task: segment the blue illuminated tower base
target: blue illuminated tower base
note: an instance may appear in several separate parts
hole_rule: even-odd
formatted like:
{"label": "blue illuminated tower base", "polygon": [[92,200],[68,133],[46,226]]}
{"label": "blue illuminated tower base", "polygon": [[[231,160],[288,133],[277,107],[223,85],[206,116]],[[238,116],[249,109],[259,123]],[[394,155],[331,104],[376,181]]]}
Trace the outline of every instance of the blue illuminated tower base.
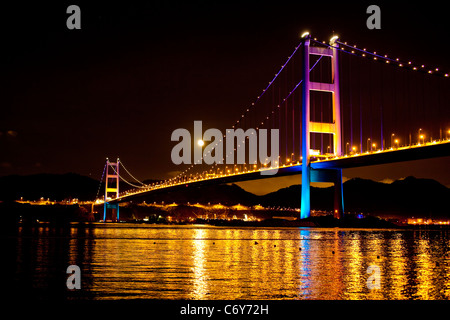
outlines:
{"label": "blue illuminated tower base", "polygon": [[333,213],[334,217],[338,219],[342,218],[344,210],[344,206],[342,173],[342,169],[313,169],[309,167],[306,172],[302,170],[302,186],[301,209],[301,219],[310,217],[310,183],[305,183],[305,178],[310,182],[332,182],[334,185],[334,208]]}
{"label": "blue illuminated tower base", "polygon": [[118,203],[104,203],[104,210],[103,221],[106,222],[107,214],[108,211],[111,211],[111,221],[118,222],[120,221],[119,207],[120,208]]}

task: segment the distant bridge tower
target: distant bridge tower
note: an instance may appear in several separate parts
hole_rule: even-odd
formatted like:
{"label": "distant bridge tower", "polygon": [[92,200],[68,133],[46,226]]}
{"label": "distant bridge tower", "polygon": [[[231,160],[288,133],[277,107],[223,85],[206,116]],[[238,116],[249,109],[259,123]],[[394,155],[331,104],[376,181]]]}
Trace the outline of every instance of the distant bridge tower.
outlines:
{"label": "distant bridge tower", "polygon": [[105,193],[104,198],[104,210],[103,221],[107,222],[106,221],[108,208],[112,211],[111,215],[111,220],[119,222],[119,203],[109,203],[110,200],[114,199],[119,197],[119,171],[120,161],[118,157],[116,162],[110,162],[107,157],[106,162],[107,169],[106,167]]}
{"label": "distant bridge tower", "polygon": [[[335,156],[342,156],[341,125],[339,95],[339,80],[338,49],[334,48],[316,47],[310,46],[310,38],[309,34],[304,37],[303,75],[302,110],[302,184],[301,207],[301,218],[309,218],[311,209],[310,204],[310,182],[333,182],[335,187],[334,198],[334,218],[342,218],[344,208],[343,201],[342,174],[342,169],[312,169],[310,161],[310,133],[324,133],[333,135],[333,152]],[[327,92],[332,93],[332,123],[315,122],[311,121],[310,104],[310,91]],[[310,81],[310,55],[327,56],[331,58],[331,83],[317,82]],[[332,47],[335,43],[337,37],[333,37],[329,42]]]}

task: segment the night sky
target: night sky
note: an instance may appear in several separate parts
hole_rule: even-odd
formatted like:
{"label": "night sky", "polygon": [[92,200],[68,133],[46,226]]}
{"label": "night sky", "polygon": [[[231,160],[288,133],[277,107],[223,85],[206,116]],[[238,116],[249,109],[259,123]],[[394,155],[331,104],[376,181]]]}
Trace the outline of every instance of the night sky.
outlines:
{"label": "night sky", "polygon": [[[186,2],[150,1],[145,4],[126,2],[60,2],[52,4],[33,3],[2,6],[1,26],[0,165],[0,175],[74,172],[100,180],[106,156],[114,160],[118,156],[138,179],[168,178],[186,167],[172,164],[170,152],[175,143],[170,138],[172,131],[178,128],[192,129],[194,120],[203,120],[204,127],[225,129],[230,127],[267,84],[298,43],[300,34],[307,29],[318,39],[328,40],[334,31],[341,39],[380,52],[402,57],[450,71],[447,10],[446,2],[399,2],[337,1],[333,4],[321,1],[306,5],[304,1],[250,2]],[[437,159],[347,170],[343,172],[346,178],[359,177],[387,181],[409,176],[435,179],[450,187],[449,157]],[[72,3],[81,7],[81,30],[68,30],[66,26],[66,9]],[[381,30],[369,30],[366,26],[366,9],[372,3],[381,7]],[[244,185],[254,192],[261,193],[280,186],[300,183],[300,177],[289,177],[259,188],[256,181]]]}

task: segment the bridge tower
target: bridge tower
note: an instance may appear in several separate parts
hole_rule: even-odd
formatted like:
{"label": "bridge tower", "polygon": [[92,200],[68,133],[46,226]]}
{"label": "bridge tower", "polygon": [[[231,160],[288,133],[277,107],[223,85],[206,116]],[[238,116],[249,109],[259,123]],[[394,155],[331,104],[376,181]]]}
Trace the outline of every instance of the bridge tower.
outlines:
{"label": "bridge tower", "polygon": [[104,210],[103,221],[106,222],[107,214],[108,209],[111,209],[112,213],[111,214],[111,220],[119,221],[119,203],[109,203],[109,201],[118,197],[119,195],[119,171],[120,161],[118,157],[116,162],[110,162],[108,158],[106,160],[106,174],[105,185],[104,206]]}
{"label": "bridge tower", "polygon": [[[336,157],[342,155],[341,123],[340,114],[338,49],[333,47],[338,37],[333,37],[330,41],[330,48],[310,46],[311,39],[309,34],[304,37],[303,50],[304,50],[303,61],[302,122],[302,183],[301,206],[301,218],[306,218],[310,216],[310,182],[334,182],[334,218],[342,218],[344,207],[343,202],[342,169],[311,169],[310,143],[311,133],[333,134],[333,153]],[[315,122],[311,121],[310,106],[310,91],[327,92],[332,93],[332,123]],[[327,56],[331,58],[331,83],[319,82],[314,82],[310,80],[310,55]]]}

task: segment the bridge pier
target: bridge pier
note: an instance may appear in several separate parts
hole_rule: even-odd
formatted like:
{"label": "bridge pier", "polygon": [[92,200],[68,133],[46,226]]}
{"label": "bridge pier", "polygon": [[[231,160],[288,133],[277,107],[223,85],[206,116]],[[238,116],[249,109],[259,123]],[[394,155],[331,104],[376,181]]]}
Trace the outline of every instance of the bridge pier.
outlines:
{"label": "bridge pier", "polygon": [[344,213],[344,205],[343,186],[342,173],[342,169],[335,169],[334,191],[334,218],[339,219],[343,217]]}
{"label": "bridge pier", "polygon": [[309,165],[303,165],[302,163],[302,168],[301,201],[301,205],[300,218],[303,219],[310,217],[311,206],[310,205],[310,177],[311,169]]}
{"label": "bridge pier", "polygon": [[339,219],[343,217],[344,207],[343,188],[342,173],[342,169],[312,169],[309,165],[305,171],[302,170],[302,184],[301,207],[301,219],[310,217],[311,208],[310,205],[310,182],[332,182],[334,185],[334,207],[333,214],[336,219]]}
{"label": "bridge pier", "polygon": [[108,215],[108,211],[111,211],[110,217],[111,215],[111,221],[115,222],[119,222],[120,221],[119,216],[120,218],[119,209],[119,203],[104,203],[104,208],[103,221],[106,222]]}

